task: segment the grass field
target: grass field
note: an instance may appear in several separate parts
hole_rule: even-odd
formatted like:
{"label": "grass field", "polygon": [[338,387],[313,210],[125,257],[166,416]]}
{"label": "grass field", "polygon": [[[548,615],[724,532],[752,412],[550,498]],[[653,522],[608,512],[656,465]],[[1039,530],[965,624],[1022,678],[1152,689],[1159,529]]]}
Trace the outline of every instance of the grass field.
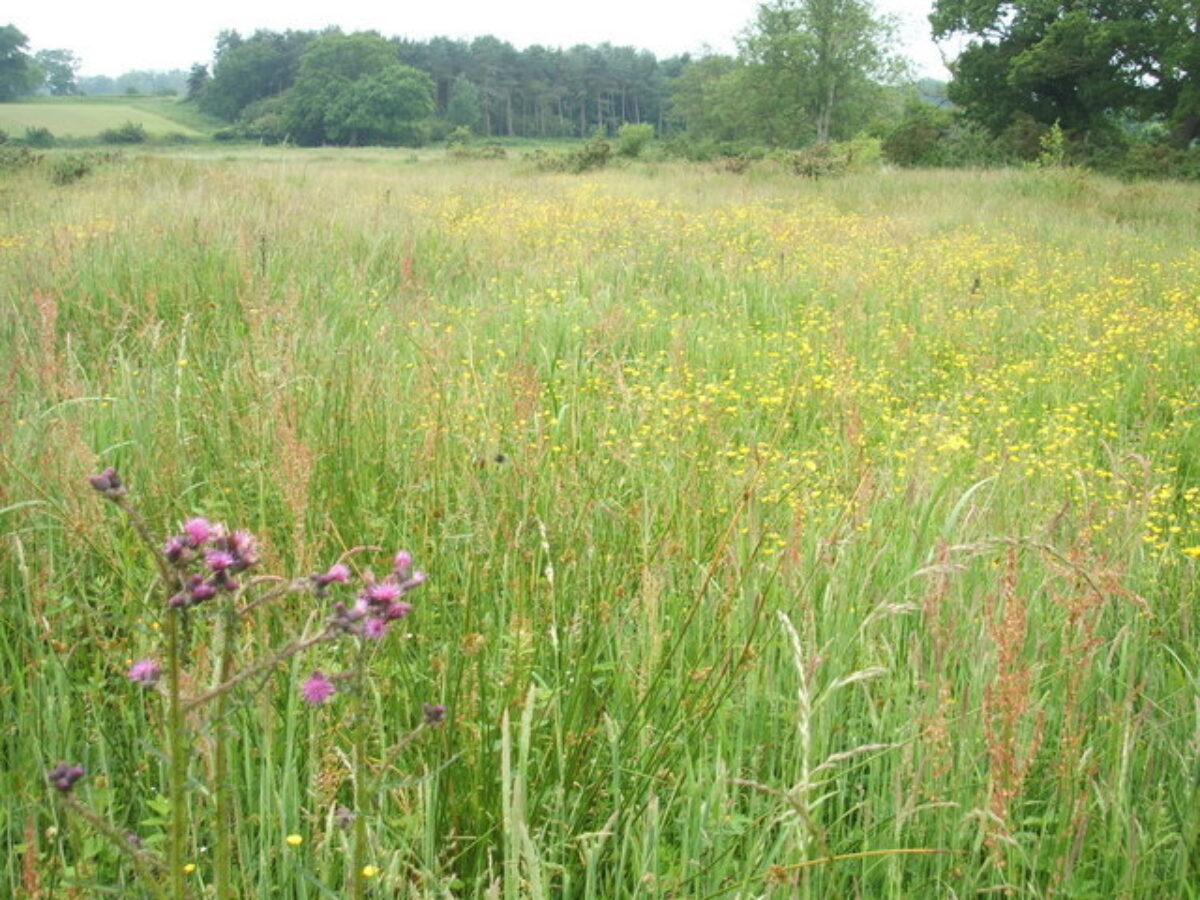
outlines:
{"label": "grass field", "polygon": [[[643,164],[581,177],[534,174],[520,165],[262,150],[254,159],[139,159],[109,164],[63,188],[34,168],[0,177],[0,355],[9,360],[0,394],[0,791],[0,894],[17,897],[137,895],[134,866],[48,787],[43,773],[62,759],[87,769],[72,797],[186,867],[185,891],[233,878],[232,897],[335,898],[349,882],[377,897],[1198,897],[1200,889],[1200,663],[1196,620],[1200,550],[1200,189],[1172,184],[1125,185],[1076,172],[884,172],[813,183],[759,166],[742,177],[699,167]],[[362,652],[377,678],[318,707],[301,700],[300,681],[347,665],[336,644],[321,644],[224,696],[218,720],[174,719],[165,690],[139,689],[125,675],[179,626],[133,529],[84,479],[114,464],[157,536],[195,514],[251,530],[261,543],[263,573],[322,573],[349,547],[379,545],[350,562],[386,568],[388,552],[405,546],[430,574],[401,630]],[[306,594],[230,619],[262,586],[188,614],[191,653],[179,677],[190,691],[222,682],[230,633],[245,661],[330,614],[329,601]],[[408,741],[426,703],[448,706],[447,722]],[[186,762],[186,789],[172,797],[172,760]],[[186,806],[187,835],[171,832],[172,813]]]}
{"label": "grass field", "polygon": [[131,98],[121,97],[55,98],[38,98],[15,103],[0,104],[0,128],[13,137],[20,137],[26,128],[45,127],[59,138],[81,138],[96,137],[102,130],[117,128],[128,122],[141,123],[149,136],[159,137],[170,134],[198,137],[211,131],[211,122],[174,98]]}

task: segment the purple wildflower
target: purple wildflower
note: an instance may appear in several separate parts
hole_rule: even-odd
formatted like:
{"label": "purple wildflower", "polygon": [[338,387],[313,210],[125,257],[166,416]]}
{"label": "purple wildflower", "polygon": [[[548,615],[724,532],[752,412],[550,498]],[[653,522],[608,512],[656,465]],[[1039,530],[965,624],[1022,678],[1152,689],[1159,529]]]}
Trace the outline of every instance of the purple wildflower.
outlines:
{"label": "purple wildflower", "polygon": [[82,766],[69,764],[61,761],[58,766],[47,773],[47,777],[54,787],[63,793],[69,793],[76,782],[84,776],[85,772]]}
{"label": "purple wildflower", "polygon": [[302,685],[302,691],[305,701],[312,705],[320,705],[327,701],[336,691],[334,684],[320,670],[316,670]]}
{"label": "purple wildflower", "polygon": [[183,528],[192,548],[197,548],[217,535],[219,531],[208,520],[202,517],[193,517],[185,522]]}
{"label": "purple wildflower", "polygon": [[385,613],[385,618],[389,621],[405,618],[413,609],[412,605],[402,601],[398,601],[390,604]]}
{"label": "purple wildflower", "polygon": [[401,550],[394,556],[394,572],[398,575],[402,576],[406,575],[412,564],[413,559],[411,553],[405,550]]}
{"label": "purple wildflower", "polygon": [[425,725],[437,725],[442,724],[445,720],[447,709],[445,705],[439,705],[423,704],[424,719]]}
{"label": "purple wildflower", "polygon": [[401,587],[390,580],[377,583],[368,585],[364,590],[361,596],[372,606],[385,608],[400,598],[403,594]]}
{"label": "purple wildflower", "polygon": [[248,531],[240,530],[232,533],[225,541],[228,551],[234,556],[234,571],[240,571],[255,565],[259,562],[257,541]]}
{"label": "purple wildflower", "polygon": [[363,627],[363,633],[365,637],[374,640],[378,640],[385,636],[388,630],[389,624],[386,619],[377,617],[370,617],[366,621]]}
{"label": "purple wildflower", "polygon": [[126,490],[123,482],[115,468],[110,466],[104,469],[101,473],[87,477],[89,482],[93,488],[111,499],[125,494]]}
{"label": "purple wildflower", "polygon": [[325,596],[326,589],[330,584],[348,582],[350,575],[349,567],[339,563],[332,566],[327,572],[310,576],[318,596]]}
{"label": "purple wildflower", "polygon": [[233,567],[237,561],[234,555],[228,551],[218,550],[211,550],[205,554],[205,562],[213,572],[223,572]]}
{"label": "purple wildflower", "polygon": [[163,548],[163,553],[166,559],[171,563],[175,565],[181,565],[185,563],[190,559],[191,555],[188,538],[179,534],[168,539]]}
{"label": "purple wildflower", "polygon": [[135,662],[127,672],[127,677],[134,683],[144,687],[150,687],[157,683],[162,673],[161,665],[157,661],[147,658]]}

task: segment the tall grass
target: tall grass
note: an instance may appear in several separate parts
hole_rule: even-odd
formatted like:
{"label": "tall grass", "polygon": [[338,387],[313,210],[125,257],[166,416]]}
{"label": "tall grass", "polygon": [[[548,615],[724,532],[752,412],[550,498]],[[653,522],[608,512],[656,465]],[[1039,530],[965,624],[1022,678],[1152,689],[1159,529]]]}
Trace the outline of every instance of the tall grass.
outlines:
{"label": "tall grass", "polygon": [[[272,568],[314,573],[354,545],[409,546],[434,574],[404,640],[385,661],[365,747],[392,747],[419,722],[423,701],[448,705],[449,724],[404,751],[370,822],[379,895],[488,897],[1125,895],[1196,895],[1200,667],[1194,627],[1200,520],[1198,192],[1178,185],[1125,186],[1072,172],[886,173],[815,183],[754,169],[745,177],[665,164],[575,177],[530,174],[519,164],[398,163],[388,156],[281,153],[243,160],[137,159],[53,190],[36,169],[5,176],[0,239],[0,352],[10,363],[0,390],[0,646],[2,893],[30,897],[132,890],[134,875],[88,828],[58,816],[42,773],[61,758],[81,761],[91,774],[77,790],[114,823],[162,845],[165,754],[151,740],[160,709],[125,684],[124,669],[156,644],[154,570],[126,526],[85,487],[85,474],[116,464],[159,529],[198,513],[254,531]],[[333,810],[351,792],[351,761],[328,749],[356,723],[297,701],[298,669],[284,667],[264,689],[239,694],[230,715],[236,870],[243,896],[320,897],[336,892],[350,852]],[[303,603],[254,620],[248,646],[265,646],[319,611]],[[189,851],[196,891],[212,878],[211,841],[200,834]],[[202,812],[213,802],[200,786],[215,762],[201,740],[190,801]]]}

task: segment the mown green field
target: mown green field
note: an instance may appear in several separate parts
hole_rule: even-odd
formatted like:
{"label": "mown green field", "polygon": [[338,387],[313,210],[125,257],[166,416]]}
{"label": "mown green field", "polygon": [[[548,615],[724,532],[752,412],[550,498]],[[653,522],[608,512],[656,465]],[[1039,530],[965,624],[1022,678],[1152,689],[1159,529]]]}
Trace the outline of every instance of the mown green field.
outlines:
{"label": "mown green field", "polygon": [[[522,165],[260,150],[253,160],[144,158],[108,164],[62,188],[35,167],[0,176],[0,354],[9,362],[0,393],[0,792],[0,893],[11,896],[159,895],[263,897],[1195,897],[1200,879],[1200,663],[1196,618],[1200,553],[1200,189],[1172,184],[1124,185],[1074,171],[884,172],[808,182],[761,164],[740,176],[705,167],[641,163],[584,176],[535,174]],[[355,575],[388,570],[392,551],[406,547],[430,577],[383,640],[323,640],[221,693],[216,707],[172,712],[170,696],[196,697],[298,633],[319,634],[350,586],[255,603],[273,584],[251,574],[313,575],[344,557]],[[179,614],[134,528],[84,480],[108,465],[117,466],[157,543],[195,514],[254,533],[263,558],[241,587]],[[164,640],[176,640],[179,674],[142,688],[126,676],[135,660],[164,658]],[[120,853],[70,803],[139,838],[148,857]],[[43,778],[61,760],[87,770],[68,799]],[[318,670],[334,680],[330,702],[310,706],[300,688]],[[446,723],[422,727],[422,703],[447,706]]]}
{"label": "mown green field", "polygon": [[128,122],[140,123],[149,135],[157,137],[175,133],[195,138],[206,133],[203,122],[197,120],[196,114],[176,100],[160,98],[101,98],[27,100],[16,103],[0,103],[0,128],[13,137],[20,137],[26,128],[47,127],[56,138],[94,138],[103,130],[118,128]]}

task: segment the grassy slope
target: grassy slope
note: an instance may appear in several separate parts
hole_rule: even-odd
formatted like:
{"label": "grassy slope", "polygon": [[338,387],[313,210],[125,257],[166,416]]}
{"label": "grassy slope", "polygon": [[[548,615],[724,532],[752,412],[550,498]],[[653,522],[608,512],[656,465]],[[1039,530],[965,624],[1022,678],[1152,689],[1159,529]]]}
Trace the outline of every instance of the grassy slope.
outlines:
{"label": "grassy slope", "polygon": [[[153,840],[156,698],[131,695],[123,667],[156,648],[154,574],[129,533],[81,486],[84,473],[118,464],[161,529],[195,511],[254,529],[273,568],[315,572],[353,544],[409,545],[432,574],[404,640],[385,651],[373,734],[379,748],[395,744],[430,699],[450,705],[452,723],[405,753],[386,796],[375,857],[388,884],[480,897],[495,878],[508,896],[965,896],[1004,890],[1025,896],[1183,896],[1197,883],[1196,563],[1181,551],[1200,545],[1196,188],[1121,184],[1070,173],[888,173],[812,183],[760,168],[741,178],[700,168],[648,166],[578,178],[532,175],[517,165],[401,164],[408,154],[263,153],[253,161],[138,159],[51,191],[38,172],[9,178],[0,230],[0,355],[9,360],[0,437],[0,667],[5,839],[13,846],[57,821],[60,836],[0,857],[3,889],[74,876],[116,879],[112,856],[54,818],[38,773],[60,758],[80,759],[92,773],[83,796]],[[301,709],[293,684],[314,667],[342,664],[329,654],[290,669],[239,711],[238,848],[244,895],[317,896],[306,873],[337,883],[343,857],[328,811],[345,798],[346,768],[324,742],[345,743],[345,707]],[[310,615],[311,600],[254,620],[247,657]]]}
{"label": "grassy slope", "polygon": [[0,105],[0,128],[17,137],[28,127],[45,127],[58,137],[93,137],[104,129],[117,127],[127,122],[141,123],[150,135],[157,136],[174,133],[197,136],[211,132],[216,123],[176,98],[148,97],[36,98]]}

